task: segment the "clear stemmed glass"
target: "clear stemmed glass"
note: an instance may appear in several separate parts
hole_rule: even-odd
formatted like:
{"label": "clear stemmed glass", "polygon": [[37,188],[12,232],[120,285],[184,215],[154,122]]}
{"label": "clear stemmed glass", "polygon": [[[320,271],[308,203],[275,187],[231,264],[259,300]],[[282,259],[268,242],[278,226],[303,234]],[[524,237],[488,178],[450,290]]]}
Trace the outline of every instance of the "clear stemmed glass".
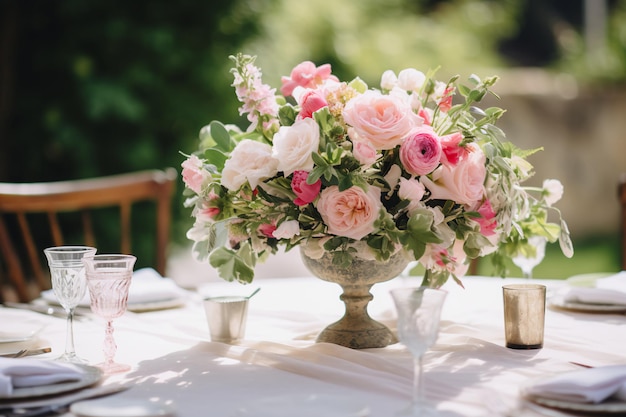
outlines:
{"label": "clear stemmed glass", "polygon": [[77,363],[86,363],[86,360],[79,358],[75,352],[73,326],[74,311],[77,306],[84,296],[86,291],[87,285],[85,275],[85,269],[82,259],[86,256],[92,256],[97,252],[96,248],[85,246],[61,246],[43,249],[48,261],[51,274],[51,280],[53,291],[58,301],[63,307],[67,313],[66,340],[64,353],[57,359],[59,360]]}
{"label": "clear stemmed glass", "polygon": [[438,335],[441,312],[447,293],[441,290],[424,287],[402,288],[392,290],[391,294],[398,314],[398,336],[401,342],[406,346],[413,356],[414,364],[413,397],[409,407],[401,411],[399,415],[418,416],[425,416],[436,415],[436,410],[428,405],[425,401],[422,381],[423,377],[423,355],[435,342]]}
{"label": "clear stemmed glass", "polygon": [[128,293],[132,277],[133,269],[136,257],[129,255],[96,255],[82,259],[86,268],[87,285],[89,289],[92,311],[106,321],[104,348],[104,362],[98,365],[105,374],[124,372],[130,370],[130,365],[115,363],[114,358],[117,348],[113,335],[113,320],[121,316],[127,309]]}
{"label": "clear stemmed glass", "polygon": [[512,258],[513,263],[521,269],[524,278],[531,279],[533,270],[543,259],[545,255],[545,250],[547,241],[546,238],[539,236],[533,236],[528,239],[528,244],[535,248],[535,255],[522,253]]}

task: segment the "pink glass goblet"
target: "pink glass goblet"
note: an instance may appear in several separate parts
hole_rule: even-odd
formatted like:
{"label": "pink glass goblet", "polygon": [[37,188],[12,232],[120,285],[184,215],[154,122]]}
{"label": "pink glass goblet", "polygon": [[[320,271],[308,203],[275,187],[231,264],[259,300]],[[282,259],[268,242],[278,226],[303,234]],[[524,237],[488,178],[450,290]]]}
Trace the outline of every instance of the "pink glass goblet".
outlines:
{"label": "pink glass goblet", "polygon": [[119,255],[98,255],[82,258],[86,268],[86,275],[90,298],[92,311],[106,321],[104,348],[105,361],[98,365],[106,375],[130,370],[130,366],[115,362],[114,358],[117,348],[113,335],[113,320],[121,316],[126,310],[129,289],[136,257],[129,255]]}

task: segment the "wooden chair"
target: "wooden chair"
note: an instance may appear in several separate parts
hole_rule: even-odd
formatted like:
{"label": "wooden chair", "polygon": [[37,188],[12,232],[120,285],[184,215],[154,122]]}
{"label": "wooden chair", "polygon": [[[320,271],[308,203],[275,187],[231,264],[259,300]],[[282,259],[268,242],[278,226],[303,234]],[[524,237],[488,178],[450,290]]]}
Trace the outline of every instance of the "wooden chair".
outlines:
{"label": "wooden chair", "polygon": [[[107,210],[119,221],[120,253],[132,253],[131,242],[131,209],[139,202],[154,202],[156,222],[155,243],[156,248],[155,269],[164,276],[166,265],[166,253],[171,222],[171,203],[177,172],[173,167],[165,170],[152,170],[95,178],[68,181],[33,183],[0,183],[0,285],[0,301],[4,298],[3,293],[12,286],[13,297],[21,301],[29,301],[38,296],[41,290],[50,288],[49,270],[42,255],[44,247],[68,244],[81,244],[98,247],[95,235],[94,220],[100,211]],[[62,228],[66,235],[73,234],[73,239],[82,239],[82,242],[65,240]],[[42,238],[44,231],[47,239],[45,245]]]}
{"label": "wooden chair", "polygon": [[620,176],[619,183],[617,189],[617,195],[619,199],[620,205],[620,211],[621,215],[620,220],[620,229],[621,249],[620,256],[622,271],[626,270],[626,172]]}

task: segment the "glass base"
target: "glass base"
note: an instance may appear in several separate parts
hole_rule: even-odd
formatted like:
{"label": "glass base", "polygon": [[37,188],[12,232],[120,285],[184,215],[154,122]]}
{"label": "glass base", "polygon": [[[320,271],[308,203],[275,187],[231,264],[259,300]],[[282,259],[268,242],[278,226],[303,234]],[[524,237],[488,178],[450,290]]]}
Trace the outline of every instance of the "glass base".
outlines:
{"label": "glass base", "polygon": [[528,350],[531,349],[539,349],[543,347],[542,343],[537,344],[525,345],[519,344],[507,343],[506,346],[507,348],[516,349]]}
{"label": "glass base", "polygon": [[439,416],[438,410],[434,407],[428,404],[414,404],[412,403],[405,408],[397,412],[396,412],[395,416],[401,417],[404,416],[408,417],[412,416],[427,417],[434,417]]}
{"label": "glass base", "polygon": [[74,353],[64,353],[64,354],[56,358],[55,360],[65,362],[86,365],[90,363],[85,359],[79,357]]}
{"label": "glass base", "polygon": [[109,362],[107,363],[105,362],[95,365],[99,368],[106,374],[113,374],[118,373],[127,372],[131,370],[131,366],[126,364],[122,364],[115,362]]}

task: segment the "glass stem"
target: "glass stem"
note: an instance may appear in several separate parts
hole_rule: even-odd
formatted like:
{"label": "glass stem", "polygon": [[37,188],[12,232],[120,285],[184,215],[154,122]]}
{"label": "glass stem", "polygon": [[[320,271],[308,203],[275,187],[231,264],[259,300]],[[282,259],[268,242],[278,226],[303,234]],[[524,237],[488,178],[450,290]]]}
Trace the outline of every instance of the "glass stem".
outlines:
{"label": "glass stem", "polygon": [[114,332],[113,325],[111,320],[107,320],[106,324],[105,333],[104,350],[105,362],[105,366],[110,365],[114,363],[114,358],[116,351],[117,347],[114,340],[113,333]]}
{"label": "glass stem", "polygon": [[74,339],[73,328],[73,323],[74,309],[70,308],[68,312],[67,319],[66,323],[67,323],[65,351],[65,356],[73,356],[75,353]]}
{"label": "glass stem", "polygon": [[414,409],[421,407],[423,403],[424,398],[423,375],[422,357],[421,355],[418,357],[414,357],[413,361],[414,363],[413,393],[412,401],[412,405]]}

